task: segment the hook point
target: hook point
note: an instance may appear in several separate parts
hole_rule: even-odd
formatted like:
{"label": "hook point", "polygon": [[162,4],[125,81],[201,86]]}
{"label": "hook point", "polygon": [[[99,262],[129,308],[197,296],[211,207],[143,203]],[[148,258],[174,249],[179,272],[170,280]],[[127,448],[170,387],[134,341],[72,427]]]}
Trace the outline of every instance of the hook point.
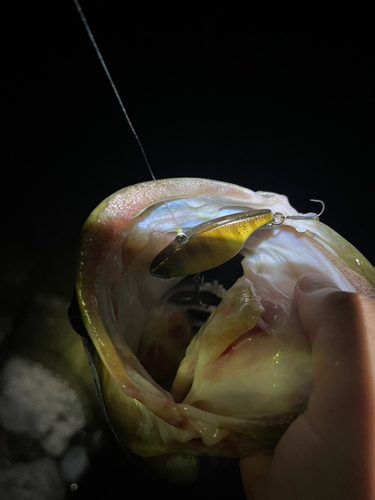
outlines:
{"label": "hook point", "polygon": [[323,213],[325,210],[325,204],[322,200],[316,199],[311,199],[308,201],[316,202],[321,204],[321,210],[316,216],[316,217],[320,217]]}

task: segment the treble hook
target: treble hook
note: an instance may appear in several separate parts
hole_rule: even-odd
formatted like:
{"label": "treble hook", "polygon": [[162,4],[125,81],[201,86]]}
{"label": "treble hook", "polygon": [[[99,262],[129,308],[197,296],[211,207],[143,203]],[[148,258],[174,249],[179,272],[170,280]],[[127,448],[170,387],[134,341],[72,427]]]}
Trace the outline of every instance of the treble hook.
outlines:
{"label": "treble hook", "polygon": [[271,225],[279,225],[283,223],[285,219],[302,220],[319,220],[319,218],[323,213],[325,209],[325,204],[322,200],[314,199],[310,199],[309,201],[317,202],[321,204],[323,206],[322,207],[319,213],[310,215],[309,214],[293,215],[285,215],[280,212],[278,212],[274,213],[274,217],[273,218],[270,222]]}
{"label": "treble hook", "polygon": [[203,287],[204,280],[204,276],[202,273],[198,273],[194,275],[193,280],[195,287],[194,294],[200,306],[205,308],[208,309],[209,305],[202,302],[200,295],[202,291]]}

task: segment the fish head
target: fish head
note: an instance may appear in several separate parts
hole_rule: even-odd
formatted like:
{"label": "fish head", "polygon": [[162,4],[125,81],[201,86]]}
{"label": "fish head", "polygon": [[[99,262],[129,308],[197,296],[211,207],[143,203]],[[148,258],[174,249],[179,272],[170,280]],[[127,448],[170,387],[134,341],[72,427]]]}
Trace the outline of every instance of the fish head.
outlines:
{"label": "fish head", "polygon": [[107,198],[92,212],[83,229],[78,258],[76,291],[82,318],[90,339],[89,357],[109,422],[121,443],[137,455],[151,457],[173,454],[235,457],[271,452],[288,426],[305,408],[313,387],[313,375],[310,343],[301,326],[293,297],[294,285],[303,274],[320,272],[333,280],[342,291],[372,293],[375,282],[374,268],[352,245],[331,229],[317,220],[285,219],[282,225],[259,228],[248,238],[237,257],[222,271],[218,266],[199,288],[191,277],[161,279],[150,274],[150,266],[154,259],[176,236],[176,223],[186,231],[206,221],[248,209],[267,209],[287,215],[299,215],[282,194],[257,192],[227,183],[203,179],[178,178],[143,183],[125,188]]}

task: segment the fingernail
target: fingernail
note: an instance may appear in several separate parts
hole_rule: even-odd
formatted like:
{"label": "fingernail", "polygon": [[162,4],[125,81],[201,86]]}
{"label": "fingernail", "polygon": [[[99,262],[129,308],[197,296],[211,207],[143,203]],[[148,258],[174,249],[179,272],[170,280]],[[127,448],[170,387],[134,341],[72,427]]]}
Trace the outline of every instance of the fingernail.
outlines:
{"label": "fingernail", "polygon": [[298,280],[296,284],[296,288],[306,293],[312,292],[320,289],[327,288],[333,288],[338,289],[338,288],[335,282],[326,276],[321,274],[312,274],[306,275],[302,277]]}

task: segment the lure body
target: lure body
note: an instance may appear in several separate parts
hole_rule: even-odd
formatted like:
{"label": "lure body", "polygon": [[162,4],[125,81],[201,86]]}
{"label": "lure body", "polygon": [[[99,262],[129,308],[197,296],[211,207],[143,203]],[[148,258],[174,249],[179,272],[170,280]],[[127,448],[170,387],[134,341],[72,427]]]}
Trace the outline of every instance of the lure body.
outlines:
{"label": "lure body", "polygon": [[153,276],[164,278],[179,277],[195,274],[214,268],[226,262],[235,256],[241,249],[248,238],[254,231],[272,220],[273,214],[271,210],[264,209],[262,210],[250,210],[222,217],[200,224],[178,236],[156,256],[151,265],[150,272]]}

